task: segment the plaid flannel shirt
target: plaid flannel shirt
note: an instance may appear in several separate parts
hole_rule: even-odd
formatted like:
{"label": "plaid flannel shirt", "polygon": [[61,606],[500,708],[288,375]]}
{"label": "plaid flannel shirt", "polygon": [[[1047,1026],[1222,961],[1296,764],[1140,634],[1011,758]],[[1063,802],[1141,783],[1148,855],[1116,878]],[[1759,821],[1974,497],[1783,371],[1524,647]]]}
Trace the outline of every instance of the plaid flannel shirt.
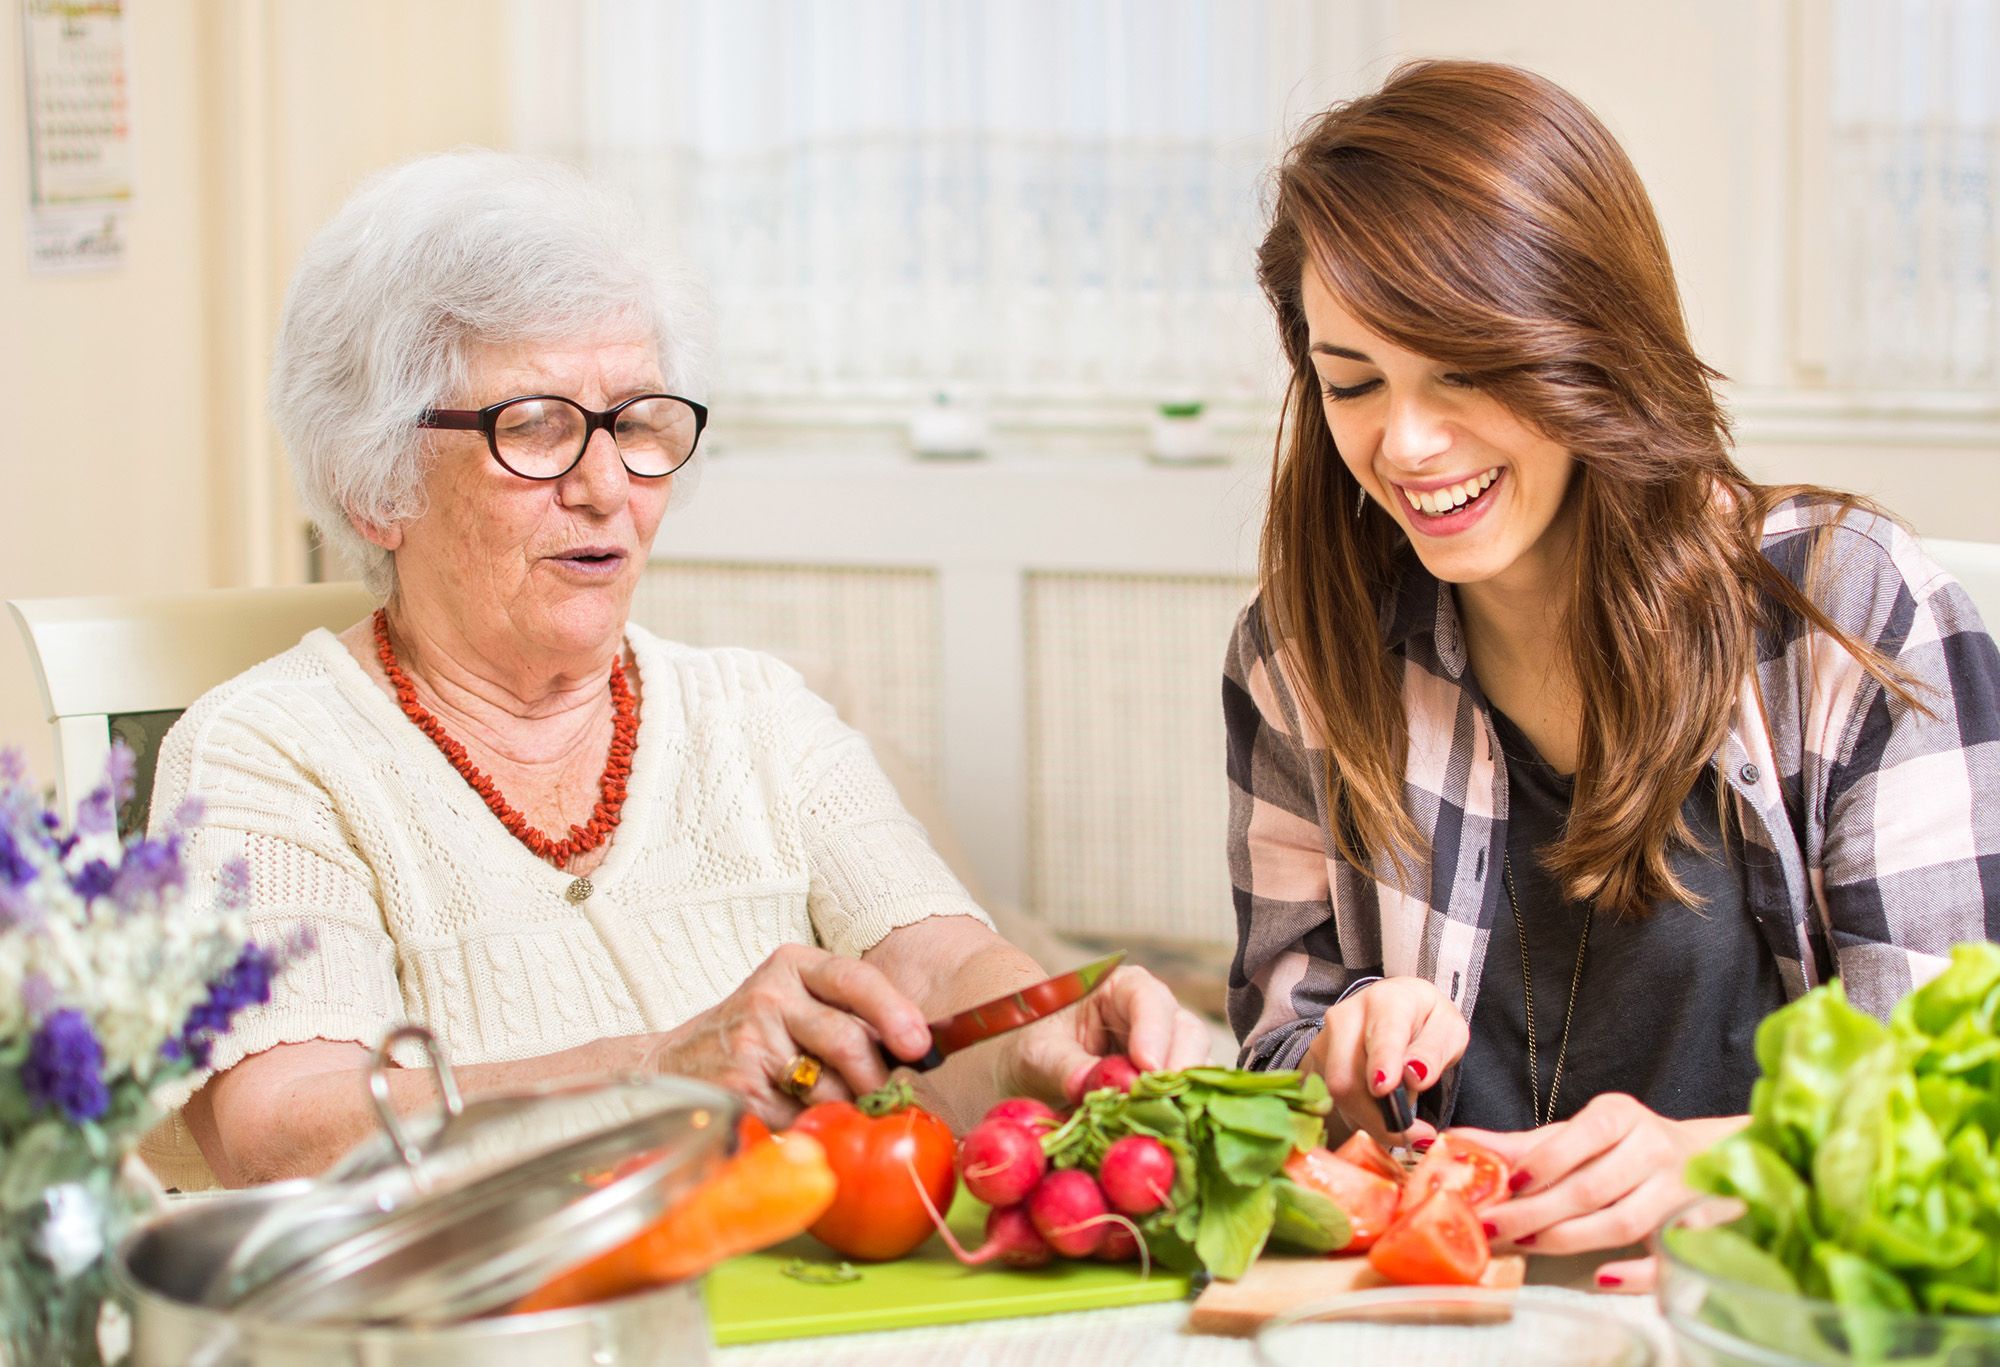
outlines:
{"label": "plaid flannel shirt", "polygon": [[[1898,703],[1840,646],[1795,618],[1759,636],[1756,678],[1742,680],[1727,740],[1714,761],[1737,814],[1730,849],[1743,872],[1747,902],[1792,999],[1835,973],[1856,1005],[1878,1016],[1945,966],[1951,945],[2000,933],[2000,656],[1960,584],[1927,559],[1912,536],[1888,520],[1795,499],[1775,508],[1764,526],[1763,553],[1801,587],[1813,528],[1833,524],[1817,601],[1831,619],[1918,679],[1933,717]],[[1229,851],[1238,933],[1228,1004],[1245,1067],[1296,1067],[1332,1005],[1355,986],[1378,976],[1423,976],[1472,1018],[1490,930],[1502,904],[1497,872],[1506,844],[1507,782],[1487,705],[1470,671],[1453,595],[1411,558],[1385,617],[1385,646],[1399,662],[1408,731],[1405,801],[1428,845],[1403,893],[1383,857],[1364,875],[1334,852],[1321,748],[1305,733],[1292,681],[1257,600],[1240,615],[1226,662],[1223,690],[1231,803]],[[1455,1073],[1430,1103],[1446,1121],[1455,1095]]]}

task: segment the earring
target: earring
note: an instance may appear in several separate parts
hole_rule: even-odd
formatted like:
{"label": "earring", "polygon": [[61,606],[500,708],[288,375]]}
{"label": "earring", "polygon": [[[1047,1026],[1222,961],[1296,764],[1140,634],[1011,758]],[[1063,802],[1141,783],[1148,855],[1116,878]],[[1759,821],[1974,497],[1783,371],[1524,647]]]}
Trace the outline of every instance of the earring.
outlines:
{"label": "earring", "polygon": [[1358,520],[1365,509],[1367,501],[1367,495],[1365,487],[1357,487],[1357,499],[1354,516]]}

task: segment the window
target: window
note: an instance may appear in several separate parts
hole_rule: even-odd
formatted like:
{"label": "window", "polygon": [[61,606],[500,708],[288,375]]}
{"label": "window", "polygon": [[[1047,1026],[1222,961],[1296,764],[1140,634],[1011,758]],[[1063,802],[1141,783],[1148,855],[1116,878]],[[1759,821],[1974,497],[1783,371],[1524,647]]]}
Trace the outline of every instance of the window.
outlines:
{"label": "window", "polygon": [[[1805,230],[1809,255],[1821,253],[1826,318],[1811,320],[1826,380],[1861,390],[1992,391],[2000,387],[2000,308],[1996,308],[1996,268],[2000,268],[2000,230],[1996,230],[1996,171],[2000,171],[2000,120],[1995,120],[2000,61],[1994,0],[1834,0],[1823,41],[1825,85],[1807,84],[1807,136],[1818,119],[1824,130],[1824,183],[1818,197],[1809,173]],[[1806,6],[1809,48],[1820,13],[1814,0]]]}
{"label": "window", "polygon": [[[1264,173],[1298,118],[1330,95],[1311,84],[1317,6],[1306,0],[602,0],[559,9],[521,1],[515,11],[516,145],[577,160],[633,191],[653,222],[708,279],[717,313],[714,390],[735,400],[904,405],[939,391],[968,391],[1002,411],[1052,413],[1108,400],[1263,398],[1274,390],[1275,345],[1254,277],[1254,248],[1264,223]],[[1367,5],[1343,9],[1366,43]]]}

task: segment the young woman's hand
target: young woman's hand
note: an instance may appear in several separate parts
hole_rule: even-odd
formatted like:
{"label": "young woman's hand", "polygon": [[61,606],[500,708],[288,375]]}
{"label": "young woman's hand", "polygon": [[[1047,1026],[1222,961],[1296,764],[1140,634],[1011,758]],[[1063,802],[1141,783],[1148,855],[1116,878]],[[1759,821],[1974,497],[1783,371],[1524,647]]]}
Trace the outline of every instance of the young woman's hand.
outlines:
{"label": "young woman's hand", "polygon": [[[1743,1116],[1679,1120],[1666,1119],[1629,1095],[1606,1093],[1594,1098],[1572,1118],[1529,1131],[1506,1133],[1456,1127],[1452,1130],[1498,1153],[1513,1167],[1515,1198],[1484,1212],[1490,1238],[1538,1253],[1565,1254],[1626,1247],[1644,1240],[1694,1194],[1681,1179],[1687,1159],[1748,1122]],[[1596,1273],[1599,1286],[1632,1293],[1650,1290],[1655,1273],[1651,1257],[1605,1263]]]}
{"label": "young woman's hand", "polygon": [[[1302,1069],[1319,1072],[1326,1080],[1338,1116],[1349,1130],[1366,1130],[1379,1139],[1387,1139],[1378,1099],[1404,1084],[1419,1092],[1427,1090],[1463,1055],[1469,1039],[1468,1025],[1456,1007],[1427,979],[1397,976],[1369,984],[1328,1010],[1321,1031],[1302,1060]],[[1402,1137],[1406,1142],[1435,1138],[1435,1128],[1420,1120]]]}

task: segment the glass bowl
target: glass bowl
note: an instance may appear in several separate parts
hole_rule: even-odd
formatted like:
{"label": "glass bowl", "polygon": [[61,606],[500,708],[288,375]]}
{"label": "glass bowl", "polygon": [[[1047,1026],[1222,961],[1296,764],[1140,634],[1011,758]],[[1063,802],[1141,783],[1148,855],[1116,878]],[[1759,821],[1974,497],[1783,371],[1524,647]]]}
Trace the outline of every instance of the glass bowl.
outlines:
{"label": "glass bowl", "polygon": [[1625,1316],[1581,1294],[1423,1286],[1360,1291],[1304,1307],[1271,1320],[1256,1336],[1257,1361],[1264,1367],[1331,1367],[1342,1363],[1423,1364],[1427,1367],[1545,1367],[1551,1363],[1582,1367],[1649,1367],[1664,1360],[1652,1340]]}
{"label": "glass bowl", "polygon": [[1849,1307],[1734,1281],[1692,1266],[1676,1252],[1677,1234],[1729,1225],[1746,1211],[1743,1203],[1733,1198],[1707,1197],[1684,1208],[1667,1222],[1654,1241],[1660,1264],[1655,1296],[1685,1367],[1790,1367],[1794,1364],[1883,1364],[1922,1363],[1927,1367],[2000,1367],[2000,1317],[1922,1315]]}

